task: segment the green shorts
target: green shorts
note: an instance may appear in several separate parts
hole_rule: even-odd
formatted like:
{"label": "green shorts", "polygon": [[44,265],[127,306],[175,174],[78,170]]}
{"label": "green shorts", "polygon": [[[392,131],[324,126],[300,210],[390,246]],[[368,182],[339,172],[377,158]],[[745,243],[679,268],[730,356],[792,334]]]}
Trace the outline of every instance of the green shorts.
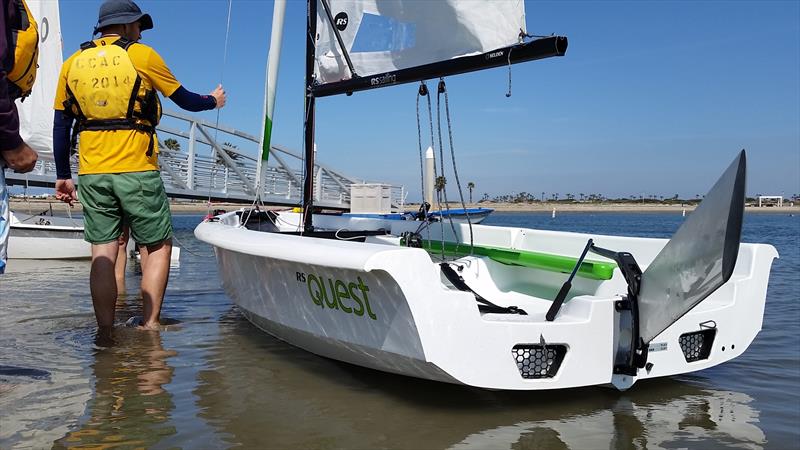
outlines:
{"label": "green shorts", "polygon": [[158,171],[79,175],[78,197],[83,207],[84,218],[85,240],[93,244],[101,244],[115,241],[122,233],[123,224],[130,226],[131,236],[139,245],[149,245],[159,243],[172,236],[172,222],[168,199]]}

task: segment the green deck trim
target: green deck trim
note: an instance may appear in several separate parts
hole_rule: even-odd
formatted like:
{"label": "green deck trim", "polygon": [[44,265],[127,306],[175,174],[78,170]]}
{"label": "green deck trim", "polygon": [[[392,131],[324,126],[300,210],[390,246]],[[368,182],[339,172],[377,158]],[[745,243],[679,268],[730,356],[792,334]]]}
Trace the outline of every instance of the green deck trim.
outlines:
{"label": "green deck trim", "polygon": [[[444,242],[445,254],[451,256],[465,256],[470,254],[487,257],[493,260],[504,264],[521,266],[563,273],[570,273],[577,262],[577,258],[545,253],[475,245],[471,254],[469,244],[457,244],[453,242]],[[584,260],[581,265],[576,275],[584,278],[596,280],[608,280],[612,278],[614,269],[617,267],[615,263]],[[423,240],[423,248],[432,253],[442,253],[442,242],[433,240]]]}

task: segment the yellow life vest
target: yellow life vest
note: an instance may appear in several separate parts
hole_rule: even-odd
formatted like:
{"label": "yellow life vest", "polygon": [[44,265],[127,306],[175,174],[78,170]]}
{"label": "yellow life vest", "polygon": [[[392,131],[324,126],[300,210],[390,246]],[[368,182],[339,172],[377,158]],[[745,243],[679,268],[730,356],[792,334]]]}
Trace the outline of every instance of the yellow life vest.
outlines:
{"label": "yellow life vest", "polygon": [[14,0],[14,6],[17,10],[18,21],[11,24],[12,36],[12,45],[14,49],[14,66],[6,76],[10,82],[10,94],[12,99],[25,98],[30,94],[35,81],[38,67],[38,50],[39,36],[37,24],[27,5],[24,0]]}
{"label": "yellow life vest", "polygon": [[74,59],[67,73],[67,99],[64,103],[65,111],[76,119],[76,124],[73,130],[73,145],[78,134],[83,131],[122,130],[139,130],[150,134],[150,144],[147,152],[148,156],[152,155],[154,135],[161,116],[161,105],[156,91],[151,87],[146,86],[129,57],[127,50],[134,42],[121,38],[107,46],[104,41],[99,47],[93,40],[81,45],[81,51]]}

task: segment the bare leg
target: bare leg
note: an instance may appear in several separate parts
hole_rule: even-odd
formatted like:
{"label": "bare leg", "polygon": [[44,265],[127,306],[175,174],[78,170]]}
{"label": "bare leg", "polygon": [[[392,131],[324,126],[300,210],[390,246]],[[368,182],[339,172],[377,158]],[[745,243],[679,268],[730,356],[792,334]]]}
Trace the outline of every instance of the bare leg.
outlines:
{"label": "bare leg", "polygon": [[115,279],[115,264],[118,249],[117,240],[108,243],[92,245],[92,261],[90,273],[90,289],[97,322],[101,329],[108,329],[114,325],[115,307],[117,296],[117,287]]}
{"label": "bare leg", "polygon": [[118,246],[117,257],[115,265],[115,276],[118,296],[126,293],[125,276],[127,257],[127,245],[129,237],[129,228],[124,225],[122,235],[117,239]]}
{"label": "bare leg", "polygon": [[161,307],[168,280],[172,247],[172,239],[167,239],[161,243],[147,246],[139,246],[141,258],[142,272],[141,286],[143,301],[143,328],[158,329]]}

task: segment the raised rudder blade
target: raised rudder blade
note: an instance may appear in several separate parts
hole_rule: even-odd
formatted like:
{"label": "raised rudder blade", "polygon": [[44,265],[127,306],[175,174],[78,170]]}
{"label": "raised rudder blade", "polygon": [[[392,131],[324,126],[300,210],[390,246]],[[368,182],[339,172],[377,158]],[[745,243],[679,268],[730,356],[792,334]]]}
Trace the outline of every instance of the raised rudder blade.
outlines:
{"label": "raised rudder blade", "polygon": [[640,337],[648,343],[728,281],[733,273],[739,251],[745,199],[746,155],[743,149],[704,198],[698,207],[681,226],[644,272],[642,276],[639,303]]}

